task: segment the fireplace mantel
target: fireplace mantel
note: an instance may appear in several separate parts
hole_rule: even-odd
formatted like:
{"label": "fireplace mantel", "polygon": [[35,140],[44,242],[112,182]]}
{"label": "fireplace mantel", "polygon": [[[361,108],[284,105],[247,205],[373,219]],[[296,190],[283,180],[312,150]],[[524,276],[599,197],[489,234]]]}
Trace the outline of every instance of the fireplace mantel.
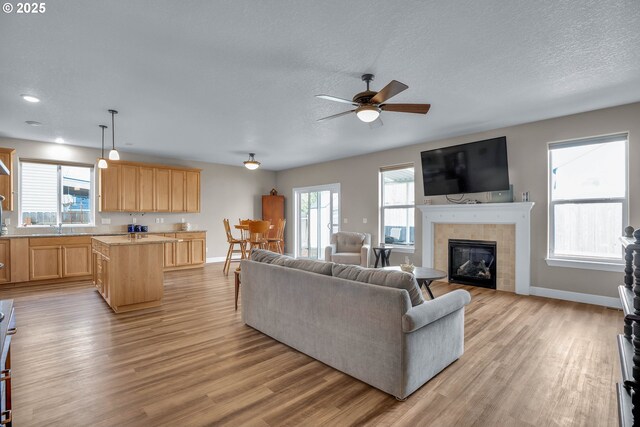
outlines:
{"label": "fireplace mantel", "polygon": [[422,265],[426,267],[434,267],[434,225],[438,223],[481,224],[515,224],[515,290],[517,294],[529,295],[530,291],[530,212],[535,202],[519,202],[517,203],[458,204],[436,205],[421,205],[416,207],[422,211],[423,249]]}

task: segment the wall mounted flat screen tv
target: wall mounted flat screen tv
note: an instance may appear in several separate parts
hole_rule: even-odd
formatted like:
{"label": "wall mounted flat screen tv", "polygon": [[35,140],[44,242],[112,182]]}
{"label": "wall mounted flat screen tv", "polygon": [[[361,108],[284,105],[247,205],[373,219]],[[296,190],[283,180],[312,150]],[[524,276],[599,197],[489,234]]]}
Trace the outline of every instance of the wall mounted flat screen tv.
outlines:
{"label": "wall mounted flat screen tv", "polygon": [[421,153],[424,190],[424,195],[429,196],[509,190],[509,183],[506,142],[506,136],[427,151]]}

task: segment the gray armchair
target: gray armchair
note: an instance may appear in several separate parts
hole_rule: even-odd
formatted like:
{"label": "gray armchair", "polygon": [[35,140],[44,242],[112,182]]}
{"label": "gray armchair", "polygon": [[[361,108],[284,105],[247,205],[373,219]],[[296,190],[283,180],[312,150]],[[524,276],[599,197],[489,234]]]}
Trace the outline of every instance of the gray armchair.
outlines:
{"label": "gray armchair", "polygon": [[371,235],[367,233],[362,233],[341,231],[331,235],[331,244],[325,248],[325,260],[343,264],[353,264],[368,267],[369,263],[369,258],[371,250]]}

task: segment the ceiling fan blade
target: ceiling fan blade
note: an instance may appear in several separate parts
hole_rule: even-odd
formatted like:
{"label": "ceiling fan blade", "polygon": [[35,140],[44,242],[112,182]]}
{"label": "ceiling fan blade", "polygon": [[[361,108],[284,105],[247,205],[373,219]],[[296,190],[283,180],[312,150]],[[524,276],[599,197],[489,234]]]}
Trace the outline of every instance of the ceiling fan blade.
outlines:
{"label": "ceiling fan blade", "polygon": [[381,90],[372,98],[371,98],[370,102],[374,104],[381,104],[387,100],[400,93],[408,88],[408,86],[398,81],[393,80]]}
{"label": "ceiling fan blade", "polygon": [[358,104],[353,102],[353,101],[328,95],[320,94],[322,95],[315,95],[316,97],[327,100],[349,104],[357,106]]}
{"label": "ceiling fan blade", "polygon": [[372,122],[369,123],[370,130],[371,129],[375,129],[383,126],[383,122],[380,116],[377,119]]}
{"label": "ceiling fan blade", "polygon": [[380,105],[380,109],[385,111],[400,112],[422,114],[427,114],[431,106],[430,104],[384,104]]}
{"label": "ceiling fan blade", "polygon": [[320,122],[336,118],[341,116],[346,115],[355,111],[356,110],[351,110],[343,112],[337,114],[325,117],[317,120],[319,122]]}

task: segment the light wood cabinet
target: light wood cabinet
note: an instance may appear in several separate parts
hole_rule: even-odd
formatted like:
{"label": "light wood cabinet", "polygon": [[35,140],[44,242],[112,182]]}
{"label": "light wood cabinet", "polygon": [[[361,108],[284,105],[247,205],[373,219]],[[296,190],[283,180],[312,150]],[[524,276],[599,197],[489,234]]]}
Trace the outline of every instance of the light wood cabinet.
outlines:
{"label": "light wood cabinet", "polygon": [[0,148],[0,159],[5,165],[10,172],[10,175],[0,175],[0,195],[5,196],[5,200],[2,203],[2,209],[6,211],[13,211],[13,181],[14,177],[13,156],[16,149],[8,148]]}
{"label": "light wood cabinet", "polygon": [[4,264],[4,268],[0,269],[0,283],[5,283],[10,282],[10,267],[11,269],[10,261],[11,263],[10,254],[10,241],[7,239],[2,239],[0,242],[0,263]]}
{"label": "light wood cabinet", "polygon": [[262,220],[269,220],[274,227],[269,233],[269,238],[274,238],[277,231],[275,226],[277,225],[279,220],[285,218],[285,211],[284,207],[285,203],[285,198],[281,195],[262,195]]}
{"label": "light wood cabinet", "polygon": [[205,263],[206,259],[206,252],[205,239],[192,239],[191,242],[190,252],[191,254],[191,258],[190,260],[193,265]]}
{"label": "light wood cabinet", "polygon": [[96,270],[95,279],[96,287],[110,307],[117,313],[152,307],[159,306],[163,295],[163,272],[162,263],[165,238],[160,236],[149,236],[145,239],[127,240],[127,236],[109,236],[105,237],[97,237],[92,240],[93,258]]}
{"label": "light wood cabinet", "polygon": [[[167,268],[168,267],[173,267],[176,265],[175,256],[175,242],[164,243],[164,260],[163,267]],[[168,233],[163,236],[168,237],[174,238],[177,237],[175,233]]]}
{"label": "light wood cabinet", "polygon": [[29,280],[35,281],[40,280],[49,280],[69,278],[74,279],[91,277],[92,267],[90,236],[73,237],[53,237],[29,238]]}
{"label": "light wood cabinet", "polygon": [[206,261],[206,232],[178,232],[176,233],[164,234],[165,237],[173,237],[179,240],[171,243],[165,243],[164,254],[164,269],[167,271],[197,267],[203,266]]}
{"label": "light wood cabinet", "polygon": [[187,212],[200,212],[200,172],[192,171],[187,171],[185,179],[186,180],[185,193],[185,207]]}
{"label": "light wood cabinet", "polygon": [[11,282],[17,283],[18,282],[25,282],[29,280],[29,238],[12,238],[10,241],[10,276]]}
{"label": "light wood cabinet", "polygon": [[136,212],[140,210],[138,207],[138,195],[139,197],[138,179],[139,167],[128,165],[121,165],[121,174],[120,195],[122,200],[121,205],[121,210],[125,212]]}
{"label": "light wood cabinet", "polygon": [[108,168],[100,170],[100,183],[99,187],[100,211],[105,212],[200,212],[200,170],[130,162],[110,161]]}
{"label": "light wood cabinet", "polygon": [[[190,241],[186,240],[180,240],[175,243],[175,254],[176,266],[182,266],[191,264],[191,250]],[[178,236],[179,240],[181,238]]]}
{"label": "light wood cabinet", "polygon": [[182,212],[186,211],[185,200],[186,171],[171,170],[171,212]]}
{"label": "light wood cabinet", "polygon": [[121,178],[120,173],[121,169],[119,165],[113,164],[109,164],[109,167],[105,169],[100,169],[99,178],[100,181],[99,186],[100,212],[121,211],[121,201],[120,188]]}
{"label": "light wood cabinet", "polygon": [[137,195],[138,201],[137,203],[139,211],[143,212],[156,210],[155,198],[156,198],[155,192],[154,173],[154,169],[149,167],[138,167],[138,190]]}
{"label": "light wood cabinet", "polygon": [[62,248],[58,245],[52,246],[42,246],[30,247],[30,280],[40,280],[57,279],[62,278]]}
{"label": "light wood cabinet", "polygon": [[63,272],[63,277],[89,276],[92,272],[91,263],[91,245],[87,243],[83,244],[66,245],[62,246]]}

